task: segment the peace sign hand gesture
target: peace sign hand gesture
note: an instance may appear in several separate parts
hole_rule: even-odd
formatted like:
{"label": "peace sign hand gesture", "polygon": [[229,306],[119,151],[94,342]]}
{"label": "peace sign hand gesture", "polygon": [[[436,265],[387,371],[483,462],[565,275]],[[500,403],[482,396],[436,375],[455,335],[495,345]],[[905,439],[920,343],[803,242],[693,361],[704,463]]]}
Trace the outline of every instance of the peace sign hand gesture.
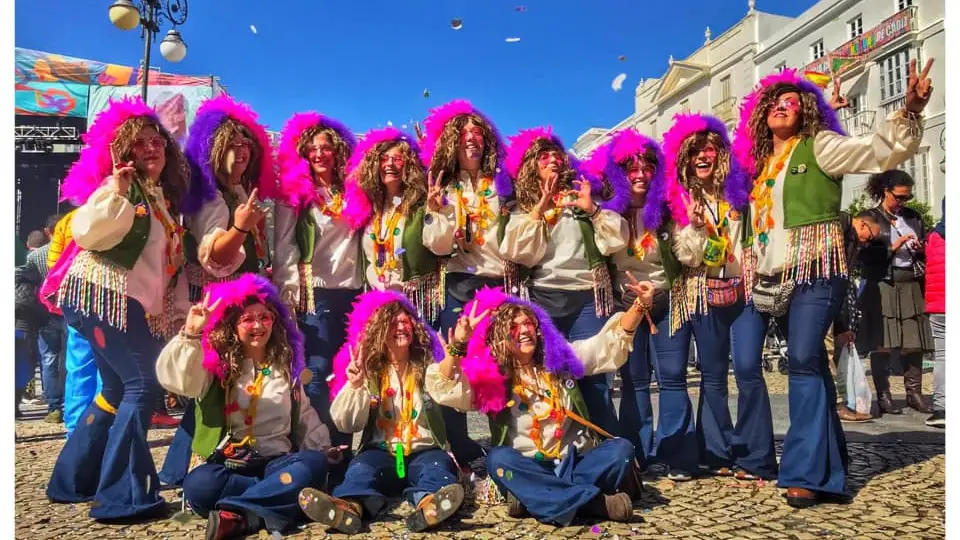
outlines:
{"label": "peace sign hand gesture", "polygon": [[248,199],[245,203],[238,205],[234,213],[234,224],[236,228],[246,231],[252,230],[263,218],[265,214],[264,210],[259,206],[257,197],[258,193],[258,189],[254,187]]}
{"label": "peace sign hand gesture", "polygon": [[840,87],[840,80],[838,76],[834,74],[833,79],[833,92],[829,103],[832,108],[837,111],[850,107],[850,103],[847,97],[841,94]]}
{"label": "peace sign hand gesture", "polygon": [[932,82],[928,75],[935,59],[931,58],[927,62],[923,70],[918,77],[917,70],[917,62],[915,58],[911,60],[909,66],[909,75],[907,91],[905,101],[905,108],[909,111],[917,114],[921,113],[927,104],[932,94],[933,87],[931,83]]}
{"label": "peace sign hand gesture", "polygon": [[366,374],[364,360],[364,350],[362,345],[358,345],[357,349],[349,348],[350,360],[346,373],[348,381],[354,389],[359,389],[366,383]]}
{"label": "peace sign hand gesture", "polygon": [[636,294],[637,301],[648,309],[653,306],[654,287],[652,282],[648,281],[644,281],[642,282],[636,279],[631,272],[627,271],[626,275],[629,281],[630,282],[623,285],[629,290]]}
{"label": "peace sign hand gesture", "polygon": [[592,197],[592,185],[582,175],[578,181],[573,183],[576,189],[568,190],[565,194],[576,198],[563,203],[565,207],[576,207],[588,214],[593,214],[597,208]]}
{"label": "peace sign hand gesture", "polygon": [[433,177],[432,172],[428,172],[427,180],[428,184],[427,204],[430,211],[434,212],[438,212],[442,209],[443,203],[443,189],[441,185],[444,176],[444,172],[442,169],[437,176],[435,181]]}
{"label": "peace sign hand gesture", "polygon": [[490,310],[485,310],[478,315],[477,313],[477,304],[475,301],[469,314],[463,315],[459,318],[453,331],[449,336],[454,344],[462,344],[467,342],[470,338],[473,331],[480,322],[489,314]]}
{"label": "peace sign hand gesture", "polygon": [[699,198],[692,198],[688,193],[682,193],[681,199],[682,199],[685,205],[690,225],[697,229],[702,228],[706,223],[704,214],[705,210],[703,205]]}
{"label": "peace sign hand gesture", "polygon": [[210,304],[210,295],[209,291],[201,302],[191,307],[188,313],[184,326],[184,333],[191,335],[197,335],[201,334],[209,318],[211,312],[215,310],[222,299],[218,299],[212,304]]}

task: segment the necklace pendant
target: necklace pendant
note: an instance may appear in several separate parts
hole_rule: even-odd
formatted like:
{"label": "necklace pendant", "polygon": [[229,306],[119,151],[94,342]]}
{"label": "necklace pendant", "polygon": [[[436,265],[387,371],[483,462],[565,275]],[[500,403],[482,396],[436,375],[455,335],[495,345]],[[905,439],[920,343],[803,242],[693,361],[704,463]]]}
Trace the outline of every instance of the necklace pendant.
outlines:
{"label": "necklace pendant", "polygon": [[397,477],[401,479],[406,478],[406,473],[404,459],[404,449],[402,443],[396,443],[394,450],[395,450],[395,460]]}
{"label": "necklace pendant", "polygon": [[534,454],[534,459],[539,462],[540,462],[544,461],[545,457],[544,453],[540,451],[539,451]]}

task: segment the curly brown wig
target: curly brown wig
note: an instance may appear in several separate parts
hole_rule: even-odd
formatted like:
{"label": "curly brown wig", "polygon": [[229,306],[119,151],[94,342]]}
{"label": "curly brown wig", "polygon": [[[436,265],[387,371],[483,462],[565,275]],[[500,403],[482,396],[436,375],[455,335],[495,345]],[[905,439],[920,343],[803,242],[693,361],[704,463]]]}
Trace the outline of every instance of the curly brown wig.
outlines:
{"label": "curly brown wig", "polygon": [[901,186],[912,188],[916,183],[909,173],[898,169],[893,169],[877,174],[871,175],[866,186],[866,193],[873,199],[878,202],[883,201],[886,190],[892,190],[896,187]]}
{"label": "curly brown wig", "polygon": [[573,181],[577,172],[572,168],[569,157],[562,147],[545,138],[540,138],[530,145],[524,154],[523,161],[514,184],[518,207],[521,212],[528,212],[534,208],[542,195],[539,176],[537,159],[541,152],[550,151],[556,151],[563,155],[563,167],[559,174],[557,191],[571,190]]}
{"label": "curly brown wig", "polygon": [[708,143],[712,143],[718,152],[712,175],[712,182],[717,194],[721,196],[724,182],[731,170],[731,152],[719,134],[711,131],[702,131],[688,137],[683,141],[677,160],[677,171],[683,187],[689,191],[695,192],[703,189],[700,179],[691,170],[690,166],[697,155]]}
{"label": "curly brown wig", "polygon": [[238,134],[250,143],[251,154],[247,167],[241,177],[241,185],[246,192],[250,193],[254,186],[259,174],[261,157],[263,151],[256,142],[255,137],[245,126],[231,119],[226,119],[217,129],[213,138],[213,146],[210,154],[213,168],[222,188],[225,184],[227,175],[227,159],[232,141]]}
{"label": "curly brown wig", "polygon": [[435,180],[443,170],[444,175],[441,183],[444,187],[459,176],[458,150],[460,141],[460,134],[464,126],[470,121],[481,129],[484,141],[484,148],[480,164],[480,177],[494,177],[497,171],[499,149],[497,140],[489,125],[477,114],[463,114],[446,124],[437,144],[437,148],[430,165],[430,172]]}
{"label": "curly brown wig", "polygon": [[363,352],[362,364],[365,368],[368,376],[375,376],[379,380],[388,364],[386,348],[391,325],[395,317],[402,313],[406,313],[413,322],[413,338],[410,347],[409,362],[414,371],[418,386],[423,383],[426,368],[434,361],[431,338],[415,313],[408,312],[400,302],[390,302],[377,309],[366,323],[364,333],[358,345],[357,349]]}
{"label": "curly brown wig", "polygon": [[527,307],[513,303],[507,302],[500,306],[491,315],[494,321],[487,333],[487,343],[498,365],[499,371],[511,380],[514,375],[514,355],[512,349],[513,337],[511,331],[513,320],[521,314],[528,316],[537,326],[536,333],[537,342],[532,364],[543,367],[544,361],[543,353],[544,349],[543,339],[536,314]]}
{"label": "curly brown wig", "polygon": [[270,337],[267,343],[265,360],[272,370],[281,374],[284,379],[290,380],[290,367],[293,357],[293,351],[288,342],[285,326],[281,323],[280,315],[273,305],[261,302],[257,297],[251,296],[240,306],[234,306],[227,309],[223,317],[209,333],[209,343],[217,352],[224,363],[228,366],[223,382],[224,387],[230,388],[233,383],[238,380],[245,355],[236,330],[239,319],[246,307],[256,304],[262,304],[273,315],[274,319]]}
{"label": "curly brown wig", "polygon": [[182,196],[186,191],[190,176],[190,170],[189,165],[179,145],[166,128],[149,117],[139,116],[127,119],[117,130],[111,145],[113,152],[125,161],[133,160],[133,146],[141,130],[147,127],[153,127],[166,140],[165,151],[165,165],[159,180],[165,199],[169,204],[170,215],[175,218],[179,216],[179,204]]}
{"label": "curly brown wig", "polygon": [[820,131],[830,129],[826,119],[821,115],[815,95],[802,91],[794,85],[785,83],[779,83],[772,86],[765,91],[751,115],[748,123],[753,143],[751,153],[756,163],[754,171],[749,171],[754,178],[759,175],[768,157],[773,154],[773,134],[767,123],[767,117],[769,112],[783,94],[794,92],[800,95],[801,108],[799,118],[797,135],[803,138],[816,136]]}
{"label": "curly brown wig", "polygon": [[307,148],[312,142],[317,135],[326,135],[328,139],[334,147],[334,173],[332,187],[337,190],[342,191],[344,187],[345,170],[350,156],[350,146],[340,135],[336,130],[328,127],[323,127],[315,125],[303,131],[297,142],[297,151],[300,156],[305,159],[307,158]]}
{"label": "curly brown wig", "polygon": [[423,166],[418,154],[414,152],[410,144],[404,141],[389,140],[378,143],[372,150],[368,151],[354,173],[357,177],[359,185],[367,195],[374,209],[375,213],[380,214],[386,202],[386,191],[380,180],[379,168],[381,156],[396,147],[400,148],[404,161],[404,167],[401,173],[402,190],[399,211],[404,215],[408,215],[426,199],[427,189],[426,178]]}

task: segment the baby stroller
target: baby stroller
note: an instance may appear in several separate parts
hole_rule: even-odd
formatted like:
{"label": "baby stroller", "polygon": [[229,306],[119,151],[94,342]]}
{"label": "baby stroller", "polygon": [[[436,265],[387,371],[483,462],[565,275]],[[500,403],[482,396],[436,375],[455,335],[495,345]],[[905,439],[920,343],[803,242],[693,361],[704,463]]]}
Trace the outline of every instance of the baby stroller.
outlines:
{"label": "baby stroller", "polygon": [[782,374],[788,373],[787,346],[785,337],[783,333],[779,328],[773,319],[768,326],[766,338],[762,355],[762,364],[764,369],[768,372],[773,372],[775,368]]}

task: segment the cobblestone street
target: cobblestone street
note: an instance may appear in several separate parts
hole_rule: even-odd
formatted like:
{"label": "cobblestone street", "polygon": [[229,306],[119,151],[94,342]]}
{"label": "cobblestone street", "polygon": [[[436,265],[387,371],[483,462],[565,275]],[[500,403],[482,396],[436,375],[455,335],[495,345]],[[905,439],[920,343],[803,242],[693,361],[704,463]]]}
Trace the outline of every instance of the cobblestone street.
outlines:
{"label": "cobblestone street", "polygon": [[[565,529],[541,525],[532,519],[516,520],[506,516],[506,506],[465,506],[458,520],[428,534],[409,535],[400,518],[410,510],[404,505],[392,510],[389,517],[378,520],[364,534],[371,538],[467,538],[471,539],[558,538],[753,538],[757,539],[860,538],[944,538],[945,466],[943,432],[924,427],[922,414],[907,413],[898,418],[887,417],[854,427],[846,424],[851,461],[848,490],[856,496],[850,505],[823,505],[806,511],[789,508],[774,484],[746,483],[726,478],[709,478],[680,483],[649,476],[643,501],[636,509],[633,523],[579,522]],[[154,538],[177,539],[202,538],[206,521],[196,518],[185,523],[172,519],[144,524],[120,526],[99,524],[87,518],[88,505],[50,505],[43,492],[63,440],[63,427],[40,422],[45,411],[24,407],[25,419],[16,423],[16,496],[15,511],[17,538],[36,540],[49,539]],[[786,422],[785,376],[767,373],[779,440],[782,436]],[[152,430],[150,438],[156,463],[160,465],[174,431]],[[314,524],[289,538],[347,538],[342,535],[332,535]],[[180,495],[175,489],[163,491],[173,513],[180,509]],[[471,417],[471,430],[480,438],[486,420]],[[902,401],[902,387],[893,376],[895,398]],[[261,531],[260,538],[270,537]]]}

